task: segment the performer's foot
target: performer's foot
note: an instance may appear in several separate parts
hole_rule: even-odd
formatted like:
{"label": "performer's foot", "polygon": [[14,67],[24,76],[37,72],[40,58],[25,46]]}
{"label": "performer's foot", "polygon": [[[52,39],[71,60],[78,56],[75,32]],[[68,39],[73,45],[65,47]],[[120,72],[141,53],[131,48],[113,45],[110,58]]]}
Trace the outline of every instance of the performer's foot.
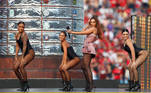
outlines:
{"label": "performer's foot", "polygon": [[94,89],[92,88],[97,88],[92,84],[91,84],[86,88],[85,89],[86,92],[90,92]]}
{"label": "performer's foot", "polygon": [[127,81],[129,82],[129,88],[126,89],[126,91],[131,91],[133,87],[134,89],[135,85],[134,87],[134,81],[132,80]]}
{"label": "performer's foot", "polygon": [[19,82],[20,84],[20,88],[17,89],[17,91],[23,91],[24,86],[24,82],[21,80]]}
{"label": "performer's foot", "polygon": [[132,92],[141,91],[141,87],[138,80],[137,82],[136,80],[135,85],[135,87],[131,90],[134,91]]}
{"label": "performer's foot", "polygon": [[73,91],[73,87],[71,83],[71,81],[66,81],[67,86],[66,87],[64,90],[65,91]]}
{"label": "performer's foot", "polygon": [[63,80],[62,82],[63,88],[59,89],[60,91],[64,91],[67,86],[65,81]]}
{"label": "performer's foot", "polygon": [[82,90],[85,91],[89,88],[89,85],[87,81],[86,82],[86,87]]}
{"label": "performer's foot", "polygon": [[23,89],[22,88],[18,88],[17,91],[23,91]]}
{"label": "performer's foot", "polygon": [[29,88],[28,81],[24,81],[24,86],[22,90],[22,92],[28,92],[30,87]]}
{"label": "performer's foot", "polygon": [[91,92],[93,88],[89,88],[85,90],[87,91],[85,92]]}
{"label": "performer's foot", "polygon": [[63,86],[64,87],[58,90],[62,91],[66,91],[67,87],[67,85]]}

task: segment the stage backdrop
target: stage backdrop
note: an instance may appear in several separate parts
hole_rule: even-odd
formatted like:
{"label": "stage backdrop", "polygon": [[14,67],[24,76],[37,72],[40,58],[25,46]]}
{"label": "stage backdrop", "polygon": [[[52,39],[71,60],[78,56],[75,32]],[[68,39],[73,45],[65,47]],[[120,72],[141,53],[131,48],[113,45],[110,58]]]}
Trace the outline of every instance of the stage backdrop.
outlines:
{"label": "stage backdrop", "polygon": [[141,48],[145,49],[149,52],[149,56],[146,60],[144,64],[139,68],[139,79],[141,84],[141,88],[144,89],[151,89],[151,16],[144,17],[142,16],[134,16],[130,17],[132,18],[132,25],[131,25],[132,30],[133,34],[132,32],[132,37],[134,40],[137,46],[139,46]]}

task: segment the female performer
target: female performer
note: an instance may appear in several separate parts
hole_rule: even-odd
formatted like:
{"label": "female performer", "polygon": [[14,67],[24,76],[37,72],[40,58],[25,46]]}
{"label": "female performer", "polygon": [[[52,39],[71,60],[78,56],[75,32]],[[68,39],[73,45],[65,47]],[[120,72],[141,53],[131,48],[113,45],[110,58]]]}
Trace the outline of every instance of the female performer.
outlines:
{"label": "female performer", "polygon": [[136,91],[140,90],[140,86],[138,78],[138,73],[137,68],[144,63],[146,58],[147,58],[148,54],[148,53],[147,51],[137,47],[132,41],[129,37],[129,31],[127,29],[123,29],[122,34],[124,41],[124,47],[123,47],[125,51],[127,51],[130,57],[131,61],[128,66],[129,71],[130,75],[129,86],[130,87],[126,90],[131,91]]}
{"label": "female performer", "polygon": [[[24,22],[19,22],[18,25],[18,32],[15,37],[16,41],[16,51],[15,60],[14,67],[14,71],[17,77],[20,80],[21,88],[17,90],[19,91],[24,91],[24,92],[30,89],[29,88],[29,87],[27,79],[27,72],[25,70],[25,66],[27,66],[33,59],[35,55],[34,51],[30,44],[28,37],[24,30],[25,24]],[[18,53],[21,48],[22,54],[21,56],[18,56]]]}
{"label": "female performer", "polygon": [[[66,35],[67,37],[66,32],[62,31],[59,36],[59,38],[61,42],[61,50],[63,51],[63,55],[61,64],[59,68],[60,73],[62,78],[64,87],[63,88],[62,90],[65,91],[70,91],[74,88],[73,87],[71,84],[71,76],[70,78],[68,70],[72,68],[77,65],[80,61],[79,57],[78,57],[74,51],[72,46],[70,46],[70,45],[66,40]],[[68,59],[70,60],[67,60]]]}
{"label": "female performer", "polygon": [[86,81],[86,86],[85,91],[89,92],[92,91],[93,87],[93,83],[92,74],[90,67],[90,63],[92,58],[94,58],[96,53],[94,45],[94,41],[96,40],[98,34],[98,37],[103,36],[99,34],[102,34],[102,30],[100,29],[100,25],[98,20],[96,16],[92,16],[94,17],[90,18],[89,25],[82,30],[83,31],[77,32],[75,32],[70,30],[66,31],[71,34],[83,35],[87,35],[84,42],[84,45],[82,50],[83,54],[82,68]]}

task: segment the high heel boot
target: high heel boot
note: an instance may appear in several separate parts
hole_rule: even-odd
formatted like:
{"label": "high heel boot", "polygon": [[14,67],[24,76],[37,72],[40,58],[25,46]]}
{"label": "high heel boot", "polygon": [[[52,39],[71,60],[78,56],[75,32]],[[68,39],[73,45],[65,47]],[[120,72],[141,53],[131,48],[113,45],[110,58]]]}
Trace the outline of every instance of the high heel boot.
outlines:
{"label": "high heel boot", "polygon": [[131,91],[132,89],[133,87],[134,89],[134,81],[133,80],[129,80],[128,83],[129,83],[129,87],[125,90],[127,91]]}
{"label": "high heel boot", "polygon": [[86,80],[86,86],[83,90],[83,91],[87,91],[88,87],[89,89],[89,84]]}
{"label": "high heel boot", "polygon": [[25,92],[29,91],[29,87],[30,88],[28,84],[28,81],[24,81],[24,86],[22,91]]}
{"label": "high heel boot", "polygon": [[66,89],[65,87],[64,91],[73,91],[73,87],[71,83],[71,81],[66,81]]}
{"label": "high heel boot", "polygon": [[85,91],[88,92],[90,92],[94,89],[92,88],[96,88],[93,83],[93,81],[91,82],[87,82],[87,87]]}
{"label": "high heel boot", "polygon": [[58,90],[65,91],[65,89],[67,86],[66,82],[63,80],[62,81],[63,88],[62,88]]}
{"label": "high heel boot", "polygon": [[20,84],[20,88],[16,90],[19,91],[23,91],[24,83],[21,79],[19,82]]}
{"label": "high heel boot", "polygon": [[91,92],[94,87],[93,84],[87,84],[89,85],[87,89],[86,90],[87,92]]}
{"label": "high heel boot", "polygon": [[135,86],[132,90],[133,92],[140,91],[141,87],[139,83],[139,81],[136,81],[134,86]]}

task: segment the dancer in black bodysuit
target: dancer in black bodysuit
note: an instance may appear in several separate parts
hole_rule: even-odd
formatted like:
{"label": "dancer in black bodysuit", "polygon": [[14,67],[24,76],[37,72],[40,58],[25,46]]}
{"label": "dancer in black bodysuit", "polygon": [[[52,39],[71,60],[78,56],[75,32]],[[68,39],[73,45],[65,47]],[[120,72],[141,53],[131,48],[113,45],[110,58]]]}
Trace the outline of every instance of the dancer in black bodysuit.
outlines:
{"label": "dancer in black bodysuit", "polygon": [[140,90],[140,86],[138,78],[138,73],[137,69],[143,62],[144,64],[146,57],[147,59],[148,53],[147,51],[137,47],[132,41],[129,37],[129,31],[127,29],[123,29],[122,34],[124,41],[124,47],[123,47],[125,51],[127,51],[130,57],[131,61],[128,66],[129,71],[130,75],[129,88],[126,90],[131,91],[136,91]]}
{"label": "dancer in black bodysuit", "polygon": [[66,40],[66,36],[67,36],[65,32],[63,31],[62,31],[59,36],[59,38],[61,42],[61,50],[63,51],[63,55],[61,64],[59,68],[60,73],[63,81],[62,81],[64,86],[62,90],[65,91],[70,91],[74,88],[73,87],[71,84],[71,77],[69,75],[68,70],[77,65],[80,61],[79,57],[78,57],[74,51],[72,46],[70,46],[70,45]]}
{"label": "dancer in black bodysuit", "polygon": [[[34,51],[30,44],[28,37],[24,30],[25,23],[23,22],[19,22],[18,25],[18,32],[15,37],[16,41],[16,52],[14,66],[14,71],[17,77],[20,80],[21,88],[17,90],[19,91],[24,91],[24,92],[30,89],[29,88],[29,87],[27,79],[27,72],[25,70],[25,66],[29,64],[33,59],[35,55]],[[21,48],[22,54],[21,56],[18,56],[18,53]]]}

